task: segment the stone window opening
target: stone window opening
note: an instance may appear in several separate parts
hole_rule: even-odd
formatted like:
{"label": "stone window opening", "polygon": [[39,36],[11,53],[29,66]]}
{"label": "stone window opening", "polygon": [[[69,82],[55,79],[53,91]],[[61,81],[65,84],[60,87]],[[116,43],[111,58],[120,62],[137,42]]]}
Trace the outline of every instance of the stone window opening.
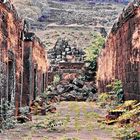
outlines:
{"label": "stone window opening", "polygon": [[2,17],[1,15],[2,21],[1,26],[2,32],[7,38],[8,35],[7,26],[8,26],[7,22],[7,18],[8,18],[7,14],[3,13],[2,12]]}
{"label": "stone window opening", "polygon": [[7,40],[5,36],[3,36],[2,47],[7,48]]}
{"label": "stone window opening", "polygon": [[45,90],[45,74],[43,72],[42,77],[42,94]]}
{"label": "stone window opening", "polygon": [[33,98],[35,101],[37,94],[37,69],[35,67],[34,72],[34,91]]}
{"label": "stone window opening", "polygon": [[7,66],[8,64],[8,73],[7,71],[8,75],[7,81],[8,80],[7,82],[9,83],[7,83],[8,87],[8,95],[7,99],[9,104],[10,105],[12,101],[12,97],[14,93],[14,63],[11,59],[10,62],[9,60]]}
{"label": "stone window opening", "polygon": [[20,90],[20,99],[19,106],[22,107],[22,102],[23,90],[23,74],[24,73],[20,72],[19,77]]}

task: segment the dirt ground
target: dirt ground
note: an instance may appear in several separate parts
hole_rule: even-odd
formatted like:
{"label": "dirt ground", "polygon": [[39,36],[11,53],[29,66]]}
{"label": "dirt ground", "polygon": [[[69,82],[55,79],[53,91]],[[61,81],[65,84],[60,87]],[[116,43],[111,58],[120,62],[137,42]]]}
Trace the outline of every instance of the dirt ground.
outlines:
{"label": "dirt ground", "polygon": [[[56,103],[57,111],[57,112],[53,114],[48,113],[46,116],[42,116],[36,115],[38,116],[33,116],[33,120],[34,121],[23,124],[18,124],[15,129],[8,130],[1,134],[0,135],[0,140],[116,140],[114,137],[114,131],[110,128],[105,128],[105,126],[97,122],[97,121],[100,117],[101,116],[105,116],[106,112],[104,109],[101,109],[96,106],[95,103],[89,102],[62,102],[57,104]],[[48,122],[52,121],[55,120],[55,126],[48,128],[44,127],[47,126]]]}

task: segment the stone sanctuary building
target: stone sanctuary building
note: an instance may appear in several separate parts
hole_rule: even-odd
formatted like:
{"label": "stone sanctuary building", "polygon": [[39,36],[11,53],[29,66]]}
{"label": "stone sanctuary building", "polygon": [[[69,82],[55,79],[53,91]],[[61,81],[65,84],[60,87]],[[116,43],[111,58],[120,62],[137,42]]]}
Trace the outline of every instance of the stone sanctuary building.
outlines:
{"label": "stone sanctuary building", "polygon": [[82,69],[84,65],[84,51],[82,49],[75,46],[70,46],[68,40],[63,39],[59,38],[61,39],[58,39],[53,49],[48,50],[48,58],[50,61],[50,65],[48,73],[49,76],[48,77],[49,84],[51,84],[53,80],[54,75],[57,74],[59,75],[62,80],[63,80],[65,76],[71,74],[71,77],[73,74],[73,76],[79,73],[80,74],[82,73]]}
{"label": "stone sanctuary building", "polygon": [[119,79],[122,81],[125,95],[125,99],[136,99],[140,100],[140,2],[139,0],[135,0],[134,2],[129,4],[123,11],[121,15],[119,16],[118,21],[114,24],[110,33],[107,39],[104,47],[102,51],[98,60],[97,84],[98,86],[99,92],[104,92],[108,89],[106,89],[106,85],[110,83],[113,79]]}
{"label": "stone sanctuary building", "polygon": [[35,34],[28,31],[28,26],[26,22],[19,18],[17,13],[14,7],[11,3],[10,1],[0,1],[0,102],[1,106],[4,102],[8,101],[8,102],[13,104],[16,108],[16,113],[14,114],[18,114],[18,108],[24,106],[29,105],[30,101],[34,99],[39,94],[45,90],[47,82],[47,75],[48,65],[47,60],[45,56],[45,49],[43,45],[40,41],[35,35]]}

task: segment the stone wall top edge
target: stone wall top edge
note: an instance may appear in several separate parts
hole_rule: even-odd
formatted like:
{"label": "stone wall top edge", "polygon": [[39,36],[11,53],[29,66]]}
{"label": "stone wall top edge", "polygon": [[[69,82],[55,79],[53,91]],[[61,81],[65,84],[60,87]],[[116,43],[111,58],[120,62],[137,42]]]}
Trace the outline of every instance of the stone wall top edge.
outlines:
{"label": "stone wall top edge", "polygon": [[12,13],[15,20],[17,21],[21,21],[22,20],[21,17],[20,18],[13,4],[9,1],[8,1],[4,3],[0,1],[0,6],[1,6],[7,10],[8,12]]}
{"label": "stone wall top edge", "polygon": [[39,43],[39,46],[44,49],[45,49],[45,45],[44,45],[39,37],[38,38],[34,32],[27,32],[27,34],[30,33],[34,34],[34,35],[31,40],[23,40],[26,42],[35,42]]}
{"label": "stone wall top edge", "polygon": [[[14,18],[14,20],[16,20],[15,24],[21,24],[23,27],[25,23],[26,24],[27,24],[26,21],[20,17],[19,16],[13,4],[9,1],[7,1],[4,3],[0,1],[0,6],[2,6],[5,10],[6,8],[7,12],[12,13]],[[45,46],[41,41],[40,38],[35,35],[34,40],[35,42],[36,40],[39,44],[41,48],[42,47],[44,50]],[[25,22],[23,22],[24,20]]]}
{"label": "stone wall top edge", "polygon": [[140,0],[134,0],[134,1],[129,3],[126,8],[125,7],[117,20],[113,25],[111,31],[109,35],[110,37],[110,34],[116,34],[120,27],[121,28],[122,27],[124,23],[125,23],[130,19],[136,15],[136,10],[140,8]]}

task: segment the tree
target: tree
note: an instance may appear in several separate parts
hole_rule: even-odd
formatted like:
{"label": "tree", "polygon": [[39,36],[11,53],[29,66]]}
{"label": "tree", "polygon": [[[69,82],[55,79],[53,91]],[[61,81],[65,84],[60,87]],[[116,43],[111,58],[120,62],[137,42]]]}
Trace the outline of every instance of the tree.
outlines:
{"label": "tree", "polygon": [[97,59],[100,52],[105,41],[105,38],[102,37],[101,34],[97,33],[94,33],[93,35],[94,39],[93,37],[94,41],[93,40],[92,45],[86,48],[85,51],[85,79],[89,81],[89,80],[94,81],[95,79],[97,67]]}
{"label": "tree", "polygon": [[93,40],[94,38],[94,41],[93,41],[91,46],[87,47],[85,50],[86,55],[85,56],[85,61],[87,61],[91,62],[96,61],[99,54],[105,41],[105,37],[104,39],[99,33],[94,33],[93,37],[94,36]]}

